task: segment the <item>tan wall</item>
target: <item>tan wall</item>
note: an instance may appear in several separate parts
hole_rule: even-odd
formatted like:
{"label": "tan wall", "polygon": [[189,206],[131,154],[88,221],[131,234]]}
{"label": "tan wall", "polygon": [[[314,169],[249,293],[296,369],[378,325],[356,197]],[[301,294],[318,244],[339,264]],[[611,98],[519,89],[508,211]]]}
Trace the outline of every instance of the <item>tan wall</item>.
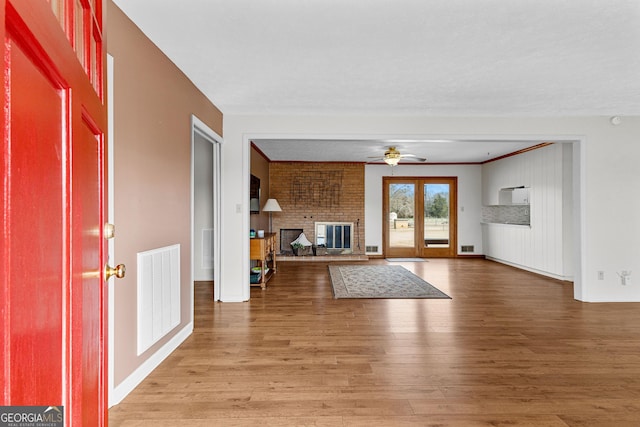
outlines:
{"label": "tan wall", "polygon": [[[178,332],[191,322],[191,245],[190,241],[191,115],[195,115],[222,136],[222,114],[142,33],[110,0],[107,11],[108,53],[114,57],[114,75],[115,207],[116,237],[115,241],[116,263],[126,263],[127,276],[115,283],[115,383],[116,387]],[[174,244],[181,244],[181,324],[138,358],[136,352],[136,329],[137,289],[136,253]]]}
{"label": "tan wall", "polygon": [[[354,230],[354,254],[365,254],[364,235],[364,164],[348,163],[315,163],[293,162],[276,162],[270,164],[270,196],[277,199],[283,211],[273,214],[273,228],[278,234],[277,239],[278,249],[280,244],[279,229],[284,228],[301,228],[309,240],[313,242],[315,237],[315,221],[326,221],[353,222],[355,226],[359,219],[359,230]],[[357,246],[359,234],[360,240],[360,250]]]}

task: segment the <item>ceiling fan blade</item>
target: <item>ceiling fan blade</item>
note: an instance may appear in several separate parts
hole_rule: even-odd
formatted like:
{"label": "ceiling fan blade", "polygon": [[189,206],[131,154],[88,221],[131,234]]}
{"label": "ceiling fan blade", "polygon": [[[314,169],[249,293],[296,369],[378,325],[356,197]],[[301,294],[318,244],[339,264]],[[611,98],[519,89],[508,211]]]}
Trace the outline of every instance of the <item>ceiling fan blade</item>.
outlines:
{"label": "ceiling fan blade", "polygon": [[422,162],[426,162],[427,160],[426,158],[422,158],[412,154],[405,154],[400,156],[403,160],[405,159],[411,161]]}
{"label": "ceiling fan blade", "polygon": [[422,158],[412,154],[401,154],[394,146],[388,148],[383,157],[374,156],[370,156],[367,158],[374,159],[368,162],[372,162],[383,161],[389,164],[395,165],[400,161],[406,160],[416,162],[425,162],[428,160],[426,158]]}

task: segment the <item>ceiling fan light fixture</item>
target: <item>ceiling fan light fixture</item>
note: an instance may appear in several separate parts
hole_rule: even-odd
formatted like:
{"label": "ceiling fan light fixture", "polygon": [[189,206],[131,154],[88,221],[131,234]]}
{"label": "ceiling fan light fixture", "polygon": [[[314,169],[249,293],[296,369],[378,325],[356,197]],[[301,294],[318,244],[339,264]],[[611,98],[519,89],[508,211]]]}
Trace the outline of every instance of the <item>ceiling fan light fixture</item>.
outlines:
{"label": "ceiling fan light fixture", "polygon": [[393,166],[391,167],[396,166],[399,162],[401,158],[401,155],[399,151],[394,147],[389,147],[389,149],[385,152],[384,156],[384,160],[388,165]]}

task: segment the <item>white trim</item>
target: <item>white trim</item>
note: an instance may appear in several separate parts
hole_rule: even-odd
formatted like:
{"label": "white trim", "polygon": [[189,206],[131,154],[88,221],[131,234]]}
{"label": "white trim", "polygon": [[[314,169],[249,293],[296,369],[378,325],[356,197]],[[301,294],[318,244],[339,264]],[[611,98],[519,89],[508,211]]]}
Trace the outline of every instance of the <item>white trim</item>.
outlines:
{"label": "white trim", "polygon": [[[250,193],[251,159],[251,143],[253,136],[246,134],[243,136],[242,153],[242,196],[242,212],[245,212],[242,216],[242,230],[250,230]],[[250,301],[250,238],[244,238],[242,248],[242,261],[243,282],[240,300],[235,302]]]}
{"label": "white trim", "polygon": [[[586,138],[583,137],[578,139],[578,143],[574,143],[573,164],[573,185],[574,189],[573,194],[574,199],[573,203],[574,217],[574,271],[574,299],[581,301],[590,301],[587,292],[586,280],[587,238],[586,189],[587,184],[586,165],[587,165],[586,152]],[[576,185],[577,178],[579,185]]]}
{"label": "white trim", "polygon": [[143,363],[115,388],[110,392],[110,406],[118,404],[130,393],[179,346],[185,340],[190,336],[193,331],[193,321],[187,325],[162,347],[155,351],[153,355]]}
{"label": "white trim", "polygon": [[523,270],[527,271],[547,277],[559,280],[564,281],[572,282],[574,278],[573,276],[567,276],[567,277],[544,271],[529,267],[519,264],[507,261],[501,259],[488,256],[485,256],[485,259],[517,268]]}
{"label": "white trim", "polygon": [[190,279],[191,319],[193,322],[194,304],[194,275],[195,233],[194,222],[195,202],[193,197],[195,186],[195,135],[198,134],[213,144],[213,209],[214,213],[213,222],[214,234],[213,238],[214,256],[214,267],[213,271],[214,281],[214,300],[221,300],[221,234],[222,230],[221,211],[222,190],[221,179],[221,154],[220,145],[224,142],[222,137],[214,131],[195,115],[191,115],[191,188],[190,202],[191,204],[191,248]]}
{"label": "white trim", "polygon": [[537,134],[419,134],[403,135],[400,138],[397,133],[393,134],[329,134],[307,133],[271,133],[258,132],[245,135],[245,139],[249,141],[264,139],[301,140],[309,139],[316,140],[365,140],[385,142],[390,141],[415,140],[421,141],[434,140],[453,141],[460,140],[502,142],[524,141],[539,142],[547,142],[551,141],[561,143],[569,143],[577,141],[583,142],[584,138],[582,135],[575,135],[567,134],[559,135]]}
{"label": "white trim", "polygon": [[[107,222],[115,225],[115,211],[114,202],[115,198],[114,177],[114,87],[114,59],[112,55],[107,55],[107,89],[108,123],[107,158]],[[115,356],[114,352],[115,334],[115,288],[114,280],[107,282],[108,292],[107,298],[108,312],[108,352],[107,356],[108,378],[108,407],[112,407],[113,403],[112,397],[115,385],[114,373],[115,369]],[[113,238],[108,241],[108,250],[107,261],[108,263],[115,259],[115,243]]]}

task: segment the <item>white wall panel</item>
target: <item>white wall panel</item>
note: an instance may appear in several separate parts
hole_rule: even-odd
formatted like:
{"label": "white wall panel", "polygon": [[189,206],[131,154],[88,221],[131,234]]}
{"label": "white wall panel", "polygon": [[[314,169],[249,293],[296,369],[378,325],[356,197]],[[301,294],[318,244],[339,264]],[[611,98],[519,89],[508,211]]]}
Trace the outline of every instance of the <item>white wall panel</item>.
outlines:
{"label": "white wall panel", "polygon": [[571,154],[562,143],[549,146],[493,162],[484,165],[482,170],[483,190],[483,203],[495,205],[500,188],[521,186],[530,187],[531,213],[531,227],[510,225],[488,225],[483,228],[486,243],[485,256],[555,277],[570,279],[571,268],[564,265],[571,262],[571,258],[566,256],[565,245],[570,244],[571,233],[564,229],[563,219],[572,215],[565,211],[572,206],[563,199],[572,197],[572,192],[565,189],[565,176],[564,169],[571,166]]}

